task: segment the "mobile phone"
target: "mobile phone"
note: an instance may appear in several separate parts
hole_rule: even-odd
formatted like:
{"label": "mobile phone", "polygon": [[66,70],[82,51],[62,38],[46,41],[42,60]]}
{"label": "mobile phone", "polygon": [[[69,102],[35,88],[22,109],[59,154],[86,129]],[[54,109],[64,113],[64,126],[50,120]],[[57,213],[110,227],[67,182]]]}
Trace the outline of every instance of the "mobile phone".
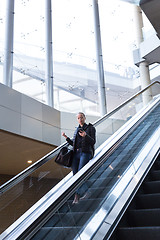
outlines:
{"label": "mobile phone", "polygon": [[79,132],[83,132],[84,131],[83,128],[79,128],[78,130]]}

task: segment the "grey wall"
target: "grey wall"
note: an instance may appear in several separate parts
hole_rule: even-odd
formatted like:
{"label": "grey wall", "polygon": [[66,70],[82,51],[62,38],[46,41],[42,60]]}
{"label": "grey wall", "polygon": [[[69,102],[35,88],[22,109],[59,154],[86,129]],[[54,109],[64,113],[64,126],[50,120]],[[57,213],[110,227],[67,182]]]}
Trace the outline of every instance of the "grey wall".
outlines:
{"label": "grey wall", "polygon": [[10,88],[0,83],[0,129],[4,130],[20,135],[34,139],[51,144],[58,145],[60,144],[60,112],[52,108],[33,99]]}

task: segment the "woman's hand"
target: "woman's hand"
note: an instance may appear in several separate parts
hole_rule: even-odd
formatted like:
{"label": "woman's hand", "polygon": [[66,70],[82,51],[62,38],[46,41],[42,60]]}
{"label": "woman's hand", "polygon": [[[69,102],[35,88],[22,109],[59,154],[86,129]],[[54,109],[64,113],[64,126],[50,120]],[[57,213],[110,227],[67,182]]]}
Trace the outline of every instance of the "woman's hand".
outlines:
{"label": "woman's hand", "polygon": [[62,136],[66,138],[67,138],[67,135],[63,132],[62,131]]}
{"label": "woman's hand", "polygon": [[81,130],[80,129],[79,134],[81,137],[85,137],[86,136],[86,132]]}

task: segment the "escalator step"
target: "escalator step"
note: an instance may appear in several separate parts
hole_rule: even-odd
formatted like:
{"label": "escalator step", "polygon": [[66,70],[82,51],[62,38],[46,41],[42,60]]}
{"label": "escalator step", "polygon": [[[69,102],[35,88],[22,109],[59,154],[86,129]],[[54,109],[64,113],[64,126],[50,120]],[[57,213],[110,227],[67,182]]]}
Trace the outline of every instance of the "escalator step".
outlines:
{"label": "escalator step", "polygon": [[80,200],[79,204],[76,204],[72,205],[72,201],[74,200],[68,202],[68,204],[65,204],[65,209],[64,206],[48,220],[44,226],[45,227],[62,227],[62,226],[66,227],[70,227],[75,226],[82,227],[92,215],[93,213],[97,208],[100,204],[100,202],[104,199],[96,199],[90,198],[88,199]]}
{"label": "escalator step", "polygon": [[160,208],[160,193],[156,193],[154,194],[141,194],[136,197],[136,201],[137,207],[143,209],[147,209]]}
{"label": "escalator step", "polygon": [[143,188],[145,193],[151,193],[149,194],[154,193],[160,193],[160,181],[152,181],[150,182],[144,182]]}
{"label": "escalator step", "polygon": [[160,170],[160,160],[157,160],[155,164],[155,168],[158,170]]}
{"label": "escalator step", "polygon": [[[50,218],[50,220],[43,226],[46,227],[66,227],[79,226],[77,227],[81,226],[81,227],[85,224],[87,220],[92,214],[92,212],[80,212],[82,213],[77,212],[73,213],[74,212],[70,212],[65,214],[61,213],[63,214],[55,214],[54,217]],[[58,217],[59,219],[59,221],[55,222],[55,217]]]}
{"label": "escalator step", "polygon": [[65,202],[65,205],[61,206],[63,207],[59,209],[59,213],[63,213],[70,212],[70,211],[74,213],[75,212],[81,212],[79,213],[83,212],[92,211],[96,210],[96,209],[100,203],[103,199],[104,198],[100,198],[94,199],[90,197],[89,199],[81,200],[80,200],[79,204],[74,204],[74,205],[72,204],[73,200],[72,198],[72,200],[68,200],[66,204]]}
{"label": "escalator step", "polygon": [[118,236],[119,236],[118,240],[140,240],[144,239],[145,240],[159,240],[160,238],[160,227],[139,227],[135,228],[119,228],[118,232]]}
{"label": "escalator step", "polygon": [[129,222],[130,226],[135,227],[140,226],[138,227],[151,226],[160,226],[160,217],[159,219],[160,213],[160,209],[142,209],[140,210],[130,210],[128,213],[129,218]]}
{"label": "escalator step", "polygon": [[155,171],[151,171],[151,178],[154,180],[160,180],[160,170],[153,170]]}
{"label": "escalator step", "polygon": [[96,188],[100,187],[104,187],[112,183],[114,179],[113,177],[109,177],[103,178],[102,177],[98,179],[93,183],[91,183],[90,180],[86,182],[90,183],[88,185]]}
{"label": "escalator step", "polygon": [[67,238],[68,239],[73,239],[77,233],[78,233],[80,229],[76,227],[62,227],[64,228],[60,227],[59,228],[53,227],[55,228],[51,227],[44,227],[42,228],[37,232],[35,236],[33,236],[32,240],[63,240]]}
{"label": "escalator step", "polygon": [[95,198],[100,198],[104,199],[104,196],[105,198],[111,189],[111,187],[100,187],[98,188],[90,188],[91,196],[92,198],[97,199]]}

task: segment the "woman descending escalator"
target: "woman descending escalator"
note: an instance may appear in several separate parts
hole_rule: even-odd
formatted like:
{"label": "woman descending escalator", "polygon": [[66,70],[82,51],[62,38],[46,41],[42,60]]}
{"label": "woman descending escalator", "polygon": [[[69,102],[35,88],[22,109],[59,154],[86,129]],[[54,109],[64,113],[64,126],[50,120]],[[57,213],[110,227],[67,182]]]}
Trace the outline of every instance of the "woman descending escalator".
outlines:
{"label": "woman descending escalator", "polygon": [[[86,120],[85,114],[81,112],[80,111],[77,115],[77,119],[79,124],[74,134],[73,139],[71,139],[63,132],[62,131],[62,136],[64,136],[69,144],[73,146],[73,153],[74,151],[73,157],[72,166],[73,175],[74,175],[89,162],[89,160],[93,158],[94,152],[94,145],[96,141],[96,132],[95,128],[91,123],[87,124],[86,124],[85,120]],[[89,196],[89,192],[87,190],[88,188],[86,184],[83,184],[82,187],[78,188],[76,191],[75,197],[73,203],[73,204],[77,204],[81,198],[82,199],[86,198]]]}

